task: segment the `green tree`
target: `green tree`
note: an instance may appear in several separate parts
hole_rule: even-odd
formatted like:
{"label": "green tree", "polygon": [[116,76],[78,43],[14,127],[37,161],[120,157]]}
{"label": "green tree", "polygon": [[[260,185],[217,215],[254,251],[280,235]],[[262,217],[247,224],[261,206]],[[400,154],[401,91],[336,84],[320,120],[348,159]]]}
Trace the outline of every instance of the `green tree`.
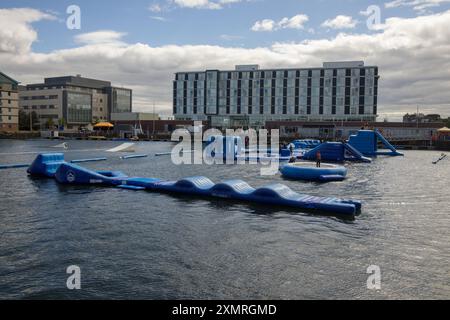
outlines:
{"label": "green tree", "polygon": [[29,116],[28,117],[29,122],[30,120],[30,116],[31,118],[32,127],[33,131],[39,131],[40,129],[40,121],[38,116],[36,112],[34,111],[33,110]]}
{"label": "green tree", "polygon": [[25,131],[29,131],[30,129],[30,117],[28,113],[22,110],[20,110],[19,113],[19,130]]}
{"label": "green tree", "polygon": [[58,122],[59,127],[64,127],[66,126],[66,122],[65,117],[64,119],[63,117],[59,119]]}
{"label": "green tree", "polygon": [[54,129],[54,124],[55,126],[53,119],[51,118],[49,118],[46,123],[46,125],[47,129],[52,130]]}

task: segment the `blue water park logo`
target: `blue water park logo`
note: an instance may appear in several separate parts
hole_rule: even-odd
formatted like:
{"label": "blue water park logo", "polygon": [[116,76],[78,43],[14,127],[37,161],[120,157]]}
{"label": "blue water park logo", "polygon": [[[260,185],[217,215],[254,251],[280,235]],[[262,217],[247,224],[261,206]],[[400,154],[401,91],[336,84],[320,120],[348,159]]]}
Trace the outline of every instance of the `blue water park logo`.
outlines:
{"label": "blue water park logo", "polygon": [[224,133],[217,129],[209,129],[203,132],[203,127],[201,122],[195,122],[194,126],[194,130],[182,129],[175,130],[172,135],[172,141],[180,142],[174,146],[171,153],[171,158],[174,165],[208,165],[227,164],[248,165],[248,164],[261,166],[260,170],[260,174],[264,176],[273,175],[277,174],[279,169],[280,161],[286,158],[288,161],[292,153],[288,150],[280,150],[280,146],[279,129],[274,129],[269,131],[265,129],[256,130],[252,129],[245,130],[241,129],[234,130],[229,128]]}

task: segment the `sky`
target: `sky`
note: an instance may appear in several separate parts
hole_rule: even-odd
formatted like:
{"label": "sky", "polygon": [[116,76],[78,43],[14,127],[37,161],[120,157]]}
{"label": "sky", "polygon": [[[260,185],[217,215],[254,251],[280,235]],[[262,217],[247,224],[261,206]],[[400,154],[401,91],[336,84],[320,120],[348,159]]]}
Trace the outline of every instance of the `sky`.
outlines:
{"label": "sky", "polygon": [[[326,61],[364,60],[367,65],[378,65],[381,78],[379,84],[379,120],[399,121],[406,112],[414,113],[420,105],[420,112],[450,115],[450,0],[386,0],[382,1],[364,0],[319,0],[315,1],[291,0],[147,0],[110,1],[102,0],[63,0],[17,1],[2,0],[0,4],[0,70],[24,84],[42,82],[44,77],[79,74],[83,76],[111,81],[115,85],[133,89],[134,110],[152,112],[155,103],[156,111],[164,115],[170,115],[172,108],[172,82],[175,72],[212,69],[233,69],[236,64],[258,64],[263,68],[319,67]],[[73,4],[80,9],[80,19],[74,20],[73,12]]]}

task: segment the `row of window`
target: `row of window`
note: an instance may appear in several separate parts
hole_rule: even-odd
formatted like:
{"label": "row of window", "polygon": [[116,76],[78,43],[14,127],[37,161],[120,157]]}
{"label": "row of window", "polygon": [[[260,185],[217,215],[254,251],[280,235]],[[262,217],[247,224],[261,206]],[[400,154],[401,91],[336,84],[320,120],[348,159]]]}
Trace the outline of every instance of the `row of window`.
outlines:
{"label": "row of window", "polygon": [[46,100],[50,99],[50,100],[54,99],[58,99],[58,95],[51,95],[47,96],[43,95],[44,96],[33,96],[29,97],[25,96],[20,97],[20,99],[24,101],[33,100]]}
{"label": "row of window", "polygon": [[[6,92],[8,96],[11,96],[11,91],[4,91],[2,92]],[[0,90],[1,92],[1,88],[0,86]]]}
{"label": "row of window", "polygon": [[[345,76],[349,77],[354,76],[360,76],[371,75],[378,76],[378,67],[373,68],[358,68],[336,69],[325,69],[303,70],[284,70],[262,71],[237,71],[219,72],[219,76],[221,80],[228,79],[228,80],[237,79],[254,79],[277,78],[291,78],[310,77],[308,78],[317,77],[332,77]],[[207,74],[203,72],[201,73],[182,73],[176,74],[176,80],[181,80],[190,81],[196,80],[204,81]],[[216,74],[214,71],[212,75]]]}
{"label": "row of window", "polygon": [[[344,78],[324,79],[326,78],[308,79],[291,79],[241,80],[236,81],[232,80],[219,81],[218,85],[209,88],[215,88],[224,89],[228,87],[232,89],[237,89],[246,88],[254,90],[264,88],[310,88],[323,87],[327,88],[336,87],[365,87],[363,86],[372,87],[378,87],[378,78],[368,78],[364,77],[350,78],[342,77]],[[190,81],[173,82],[173,89],[180,92],[183,90],[205,90],[205,82]]]}
{"label": "row of window", "polygon": [[[356,107],[352,107],[349,105],[344,106],[343,114],[348,115],[352,114],[356,114],[362,115],[366,114],[366,105],[360,105]],[[255,114],[260,114],[261,115],[265,114],[264,110],[264,106],[259,106],[259,108],[255,108],[251,105],[247,106],[247,112],[238,106],[236,112],[238,115],[242,114],[246,114],[250,115]],[[296,115],[308,114],[307,115],[317,114],[317,112],[313,112],[313,107],[310,105],[301,107],[296,105],[292,113]],[[287,105],[284,105],[281,110],[281,114],[286,115],[290,114]],[[319,115],[325,115],[325,109],[323,105],[320,105],[317,110]],[[337,115],[337,105],[332,105],[330,110],[332,115]],[[270,110],[270,114],[273,115],[280,114],[275,111],[277,111],[274,105],[271,105]],[[226,106],[224,114],[228,115],[233,114],[230,109],[230,106]],[[371,107],[373,114],[377,115],[377,105],[375,104]],[[200,107],[194,106],[193,109],[193,114],[199,114]],[[183,114],[188,114],[187,107],[183,107]],[[207,112],[202,108],[204,112],[203,113]],[[317,109],[317,105],[316,107],[314,109]],[[256,113],[254,111],[256,109]]]}
{"label": "row of window", "polygon": [[21,108],[25,109],[23,110],[27,110],[31,109],[33,110],[40,109],[55,109],[55,105],[33,105],[31,106],[22,106]]}

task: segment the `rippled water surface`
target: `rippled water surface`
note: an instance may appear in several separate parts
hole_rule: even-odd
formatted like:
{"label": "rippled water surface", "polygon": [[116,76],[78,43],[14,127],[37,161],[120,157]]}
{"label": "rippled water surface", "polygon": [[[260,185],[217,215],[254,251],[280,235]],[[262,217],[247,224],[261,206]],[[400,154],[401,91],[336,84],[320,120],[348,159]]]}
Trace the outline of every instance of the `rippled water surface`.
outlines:
{"label": "rippled water surface", "polygon": [[[66,160],[107,156],[109,161],[85,164],[89,169],[120,170],[131,176],[154,177],[173,180],[189,176],[204,175],[215,181],[240,178],[257,187],[276,182],[284,183],[296,191],[313,195],[345,197],[364,201],[363,212],[355,221],[344,221],[335,217],[317,216],[281,209],[221,201],[106,188],[58,185],[55,181],[29,178],[24,169],[0,170],[0,298],[151,299],[336,299],[351,298],[383,299],[450,298],[450,160],[433,166],[432,161],[440,156],[438,152],[407,151],[404,158],[379,157],[371,164],[348,164],[349,176],[345,182],[321,184],[284,181],[280,176],[260,177],[258,166],[174,166],[168,157],[154,157],[153,153],[170,151],[171,143],[144,142],[137,144],[137,152],[150,153],[150,158],[123,161],[117,154],[107,154],[104,150],[121,144],[117,142],[70,141]],[[51,147],[58,143],[46,140],[28,141],[4,141],[0,142],[0,163],[30,163],[39,151],[60,151]],[[82,290],[74,292],[66,289],[66,268],[71,265],[80,265],[82,276]],[[373,291],[367,289],[367,267],[378,264],[382,274],[382,290]]]}

